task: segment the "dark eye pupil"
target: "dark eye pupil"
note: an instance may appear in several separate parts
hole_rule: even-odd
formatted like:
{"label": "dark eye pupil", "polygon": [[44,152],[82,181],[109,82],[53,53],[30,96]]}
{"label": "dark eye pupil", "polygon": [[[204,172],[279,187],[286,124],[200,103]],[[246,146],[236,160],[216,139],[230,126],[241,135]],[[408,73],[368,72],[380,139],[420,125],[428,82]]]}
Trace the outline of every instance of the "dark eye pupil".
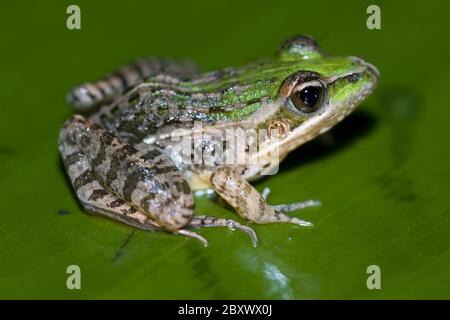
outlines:
{"label": "dark eye pupil", "polygon": [[291,93],[290,100],[291,106],[302,113],[311,113],[319,109],[323,104],[325,97],[326,92],[326,88],[318,81],[311,81],[311,82],[300,87],[295,88]]}
{"label": "dark eye pupil", "polygon": [[304,88],[298,93],[301,101],[307,106],[313,108],[317,103],[320,97],[321,90],[322,89],[316,86],[308,86]]}

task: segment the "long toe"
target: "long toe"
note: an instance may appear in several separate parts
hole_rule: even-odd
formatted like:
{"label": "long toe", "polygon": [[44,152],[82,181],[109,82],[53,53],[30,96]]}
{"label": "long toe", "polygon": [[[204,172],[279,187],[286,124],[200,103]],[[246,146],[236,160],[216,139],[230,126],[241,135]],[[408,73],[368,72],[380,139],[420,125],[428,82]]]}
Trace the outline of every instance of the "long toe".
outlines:
{"label": "long toe", "polygon": [[180,230],[175,233],[177,234],[184,235],[184,236],[197,239],[198,240],[206,247],[208,246],[208,242],[207,239],[200,235],[194,232],[187,230]]}

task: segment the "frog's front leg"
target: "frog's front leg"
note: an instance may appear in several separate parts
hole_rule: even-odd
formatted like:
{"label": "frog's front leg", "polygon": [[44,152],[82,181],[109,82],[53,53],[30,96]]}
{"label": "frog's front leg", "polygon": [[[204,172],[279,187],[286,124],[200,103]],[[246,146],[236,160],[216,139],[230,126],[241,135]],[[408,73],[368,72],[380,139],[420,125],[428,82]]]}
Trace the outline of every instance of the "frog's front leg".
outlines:
{"label": "frog's front leg", "polygon": [[268,205],[265,198],[269,195],[266,189],[262,195],[247,181],[241,175],[243,169],[239,166],[234,167],[222,166],[216,169],[212,174],[210,180],[216,192],[233,207],[243,217],[253,222],[261,224],[281,222],[297,224],[303,226],[312,226],[312,223],[295,217],[290,217],[284,213],[318,205],[319,201],[311,200],[285,205]]}
{"label": "frog's front leg", "polygon": [[256,236],[251,228],[241,225],[233,220],[210,217],[193,217],[194,202],[189,186],[181,174],[165,155],[155,149],[149,150],[139,150],[115,137],[105,130],[95,125],[86,118],[76,115],[67,121],[60,133],[59,146],[68,175],[82,205],[87,211],[103,215],[143,230],[161,230],[196,238],[206,244],[207,240],[187,228],[226,226],[243,231],[249,235],[256,244]]}

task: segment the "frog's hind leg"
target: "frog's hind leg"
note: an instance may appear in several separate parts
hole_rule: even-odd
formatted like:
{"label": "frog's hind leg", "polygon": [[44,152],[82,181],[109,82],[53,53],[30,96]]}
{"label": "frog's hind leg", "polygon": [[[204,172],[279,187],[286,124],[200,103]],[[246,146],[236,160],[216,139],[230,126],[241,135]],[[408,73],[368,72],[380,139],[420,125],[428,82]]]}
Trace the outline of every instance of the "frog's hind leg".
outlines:
{"label": "frog's hind leg", "polygon": [[[188,184],[177,168],[170,161],[166,156],[156,149],[141,151],[111,134],[106,130],[94,124],[88,119],[79,115],[75,115],[67,121],[60,133],[59,143],[61,152],[71,180],[76,191],[96,179],[102,187],[139,211],[147,215],[165,230],[173,232],[186,226],[193,216],[194,200]],[[78,167],[73,167],[72,163],[76,166],[81,156],[83,160]],[[71,169],[77,169],[72,175]]]}
{"label": "frog's hind leg", "polygon": [[171,83],[179,81],[179,79],[189,78],[197,73],[196,67],[192,62],[186,61],[174,61],[165,59],[151,58],[141,58],[132,63],[124,66],[117,71],[96,82],[85,83],[73,88],[67,97],[67,102],[75,109],[80,111],[89,110],[90,108],[112,100],[129,89],[143,82],[148,78],[152,76],[158,77],[158,82],[165,83]]}
{"label": "frog's hind leg", "polygon": [[234,168],[226,166],[221,166],[216,169],[211,176],[210,180],[216,192],[233,207],[243,217],[253,222],[261,224],[270,223],[291,223],[303,226],[312,226],[312,223],[295,217],[290,217],[284,213],[318,205],[319,201],[311,200],[304,202],[300,202],[288,205],[276,205],[274,206],[267,204],[266,199],[270,191],[265,189],[262,195],[247,181],[240,175],[242,170],[239,166]]}
{"label": "frog's hind leg", "polygon": [[201,236],[187,229],[202,227],[227,227],[243,231],[249,234],[255,244],[256,236],[252,229],[232,220],[207,217],[193,217],[193,198],[189,186],[178,171],[165,156],[156,150],[138,150],[131,146],[118,140],[106,131],[98,127],[82,116],[75,116],[67,121],[60,134],[59,141],[59,147],[66,170],[82,206],[89,212],[100,214],[140,229],[154,231],[166,231],[198,239],[206,245],[208,241]]}
{"label": "frog's hind leg", "polygon": [[80,203],[86,211],[107,216],[111,218],[144,230],[161,230],[161,228],[146,215],[139,212],[124,201],[109,191],[105,189],[97,177],[92,166],[83,150],[76,142],[76,135],[78,134],[70,129],[70,125],[66,125],[61,132],[59,142],[59,147],[68,176],[72,184]]}

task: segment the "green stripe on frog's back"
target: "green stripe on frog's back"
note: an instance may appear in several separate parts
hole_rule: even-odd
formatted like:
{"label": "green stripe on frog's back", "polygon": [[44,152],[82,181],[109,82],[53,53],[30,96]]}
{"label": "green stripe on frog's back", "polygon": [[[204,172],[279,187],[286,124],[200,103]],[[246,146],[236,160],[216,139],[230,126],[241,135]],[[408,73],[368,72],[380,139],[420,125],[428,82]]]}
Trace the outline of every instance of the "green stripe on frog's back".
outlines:
{"label": "green stripe on frog's back", "polygon": [[349,60],[344,57],[333,57],[319,63],[315,59],[285,61],[281,61],[274,59],[248,65],[238,69],[230,68],[223,70],[196,76],[190,81],[179,82],[177,85],[178,90],[190,92],[204,92],[202,93],[223,91],[237,83],[243,86],[247,85],[251,85],[259,82],[263,83],[268,81],[276,82],[276,90],[282,81],[290,75],[301,70],[306,70],[319,73],[325,77],[331,77],[348,69]]}
{"label": "green stripe on frog's back", "polygon": [[173,85],[169,88],[165,86],[158,86],[154,83],[146,83],[139,86],[110,106],[102,108],[101,112],[92,116],[92,120],[125,138],[137,141],[150,134],[155,134],[159,128],[167,128],[171,126],[177,128],[191,128],[195,121],[213,124],[218,121],[232,121],[243,120],[252,115],[261,106],[262,102],[274,99],[273,89],[276,84],[275,78],[264,81],[258,81],[252,85],[235,83],[223,90],[215,92],[193,92]]}
{"label": "green stripe on frog's back", "polygon": [[161,82],[156,78],[148,78],[146,82],[136,87],[110,106],[102,108],[101,112],[93,117],[94,121],[114,132],[118,132],[122,136],[139,139],[149,134],[155,134],[159,128],[175,127],[188,128],[192,127],[194,121],[200,121],[213,124],[217,121],[242,121],[254,114],[264,101],[268,102],[275,101],[283,81],[293,73],[302,70],[318,72],[325,77],[332,77],[340,72],[342,68],[348,68],[349,59],[331,58],[319,63],[313,60],[283,61],[273,60],[255,64],[251,64],[238,69],[229,68],[224,70],[192,77],[189,81],[177,79],[172,82]]}

